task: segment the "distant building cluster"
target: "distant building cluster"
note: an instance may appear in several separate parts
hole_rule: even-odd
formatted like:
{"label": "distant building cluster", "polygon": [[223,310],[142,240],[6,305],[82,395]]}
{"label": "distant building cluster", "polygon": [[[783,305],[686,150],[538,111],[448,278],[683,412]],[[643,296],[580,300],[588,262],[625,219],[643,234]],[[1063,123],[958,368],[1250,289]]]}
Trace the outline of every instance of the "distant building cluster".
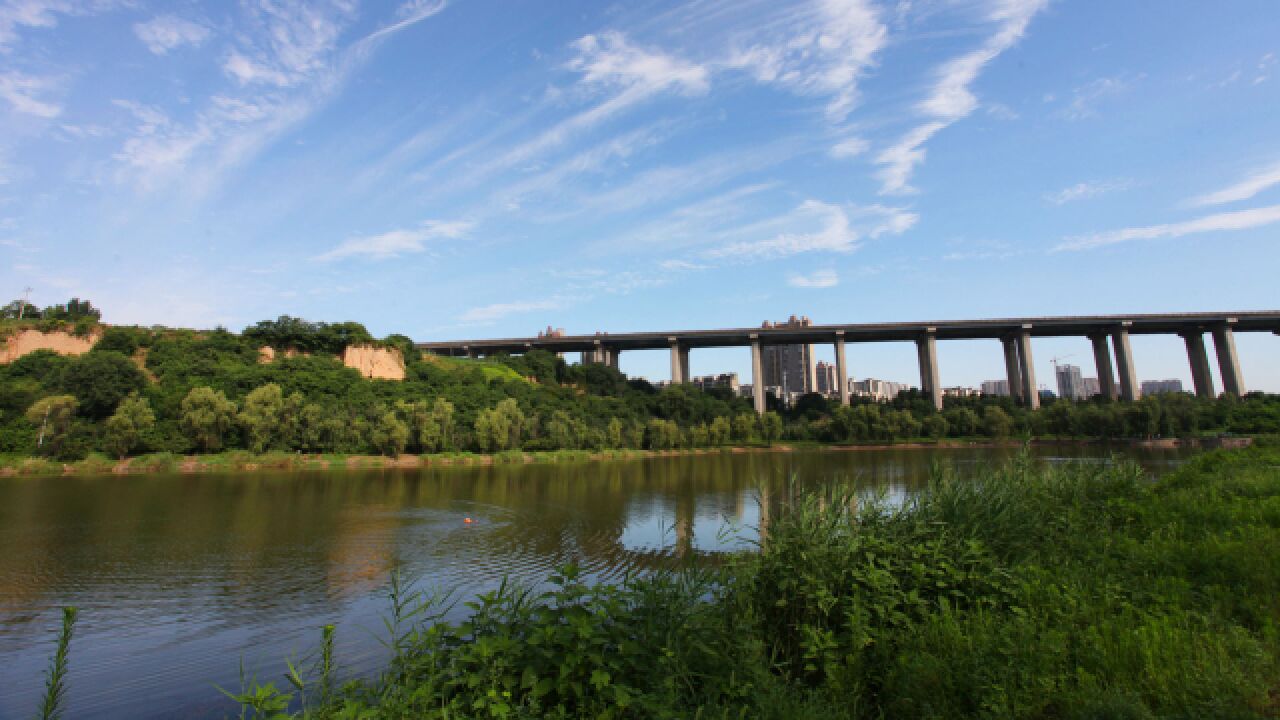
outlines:
{"label": "distant building cluster", "polygon": [[981,394],[991,396],[1010,396],[1010,391],[1009,384],[1007,379],[1001,379],[999,380],[989,380],[981,383]]}
{"label": "distant building cluster", "polygon": [[849,385],[851,395],[870,398],[877,401],[890,401],[897,397],[901,392],[915,389],[915,387],[908,384],[869,378],[859,381],[850,378]]}
{"label": "distant building cluster", "polygon": [[691,384],[703,390],[710,390],[714,388],[721,387],[729,388],[735,395],[740,394],[740,390],[741,386],[736,372],[731,372],[711,375],[695,376],[690,379]]}
{"label": "distant building cluster", "polygon": [[1163,380],[1142,381],[1141,385],[1141,391],[1142,395],[1152,395],[1164,393],[1180,393],[1184,392],[1183,386],[1181,380],[1177,379],[1167,379]]}

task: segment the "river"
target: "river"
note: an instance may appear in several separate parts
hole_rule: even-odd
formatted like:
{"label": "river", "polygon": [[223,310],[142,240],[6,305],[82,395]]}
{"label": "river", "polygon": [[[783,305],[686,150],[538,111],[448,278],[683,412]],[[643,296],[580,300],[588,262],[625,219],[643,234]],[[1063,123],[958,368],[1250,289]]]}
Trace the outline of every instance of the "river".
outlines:
{"label": "river", "polygon": [[[280,687],[285,659],[313,651],[325,623],[337,625],[336,658],[346,675],[373,673],[385,658],[379,643],[390,575],[396,568],[423,588],[450,591],[459,599],[493,587],[504,577],[539,582],[557,565],[574,561],[594,579],[615,579],[681,553],[712,553],[750,547],[760,515],[759,498],[778,498],[791,476],[803,487],[845,482],[901,498],[925,482],[935,460],[969,467],[1001,462],[1015,451],[996,449],[903,450],[722,454],[571,464],[309,472],[0,479],[0,719],[32,717],[38,704],[62,605],[76,605],[81,613],[71,648],[67,718],[223,717],[232,707],[214,686],[238,689],[238,664]],[[1044,461],[1107,461],[1111,451],[1095,447],[1035,448]],[[1127,451],[1156,474],[1177,464],[1186,454],[1175,451]]]}

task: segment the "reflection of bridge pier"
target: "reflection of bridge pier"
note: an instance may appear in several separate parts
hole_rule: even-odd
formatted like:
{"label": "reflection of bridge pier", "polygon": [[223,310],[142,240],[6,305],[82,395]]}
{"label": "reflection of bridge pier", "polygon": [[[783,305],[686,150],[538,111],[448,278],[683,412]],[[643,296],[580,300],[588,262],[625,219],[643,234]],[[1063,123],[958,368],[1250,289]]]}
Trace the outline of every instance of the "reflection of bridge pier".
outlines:
{"label": "reflection of bridge pier", "polygon": [[691,495],[682,494],[677,498],[675,509],[674,529],[676,537],[675,550],[676,556],[680,558],[688,557],[693,550],[693,545],[695,537],[694,524],[696,513],[696,501]]}

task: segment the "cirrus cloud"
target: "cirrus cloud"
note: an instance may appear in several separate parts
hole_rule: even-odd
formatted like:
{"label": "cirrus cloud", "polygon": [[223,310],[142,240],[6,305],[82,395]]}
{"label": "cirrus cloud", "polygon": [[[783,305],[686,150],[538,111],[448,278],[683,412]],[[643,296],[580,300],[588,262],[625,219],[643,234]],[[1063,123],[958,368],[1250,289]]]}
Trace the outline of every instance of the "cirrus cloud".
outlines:
{"label": "cirrus cloud", "polygon": [[423,252],[428,241],[434,239],[456,239],[461,237],[472,229],[473,223],[466,221],[441,221],[431,220],[423,223],[420,227],[412,229],[400,229],[370,236],[360,236],[349,238],[334,248],[316,257],[317,261],[331,261],[349,257],[358,256],[379,260]]}

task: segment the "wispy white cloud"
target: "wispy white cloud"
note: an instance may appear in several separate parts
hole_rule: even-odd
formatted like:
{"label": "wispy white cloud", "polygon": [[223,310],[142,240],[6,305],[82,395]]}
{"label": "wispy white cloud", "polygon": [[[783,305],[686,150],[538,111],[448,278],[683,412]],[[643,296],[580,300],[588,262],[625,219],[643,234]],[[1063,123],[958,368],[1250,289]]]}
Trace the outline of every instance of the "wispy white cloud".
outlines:
{"label": "wispy white cloud", "polygon": [[254,61],[237,51],[233,51],[224,62],[223,68],[225,72],[236,79],[241,85],[264,84],[286,87],[297,82],[298,78],[261,62]]}
{"label": "wispy white cloud", "polygon": [[850,137],[840,141],[832,147],[830,153],[832,157],[846,159],[856,157],[866,152],[870,148],[870,143],[864,139],[859,137]]}
{"label": "wispy white cloud", "polygon": [[583,83],[590,85],[627,88],[639,87],[654,92],[670,88],[689,94],[703,94],[709,89],[709,72],[705,67],[656,50],[645,49],[632,45],[621,32],[612,31],[598,35],[587,35],[574,42],[578,55],[567,64],[569,68],[581,74]]}
{"label": "wispy white cloud", "polygon": [[37,97],[55,91],[56,83],[53,79],[32,76],[14,71],[0,74],[0,97],[7,101],[15,111],[46,119],[58,117],[62,112],[62,108],[59,104]]}
{"label": "wispy white cloud", "polygon": [[1280,161],[1269,166],[1263,167],[1240,181],[1225,188],[1193,198],[1189,201],[1192,206],[1206,206],[1230,203],[1250,198],[1280,183]]}
{"label": "wispy white cloud", "polygon": [[812,252],[850,253],[862,246],[865,238],[877,238],[885,234],[901,234],[914,225],[918,219],[915,214],[901,209],[878,205],[863,207],[852,206],[848,208],[815,200],[807,200],[785,218],[785,225],[792,227],[812,227],[808,232],[783,232],[769,238],[735,242],[707,251],[706,256],[712,258],[748,261],[785,257]]}
{"label": "wispy white cloud", "polygon": [[1260,227],[1280,222],[1280,204],[1264,207],[1212,215],[1184,222],[1123,229],[1070,238],[1055,247],[1054,251],[1078,251],[1138,240],[1150,240],[1181,237],[1193,234],[1242,230]]}
{"label": "wispy white cloud", "polygon": [[709,89],[709,71],[703,66],[654,49],[647,49],[632,45],[621,32],[609,32],[598,35],[587,35],[574,42],[575,56],[567,63],[567,68],[581,74],[581,84],[590,89],[602,89],[612,93],[604,100],[558,123],[527,141],[517,145],[479,168],[472,175],[472,179],[478,179],[493,172],[518,166],[640,103],[664,92],[671,91],[686,95],[700,95]]}
{"label": "wispy white cloud", "polygon": [[1043,198],[1048,202],[1055,205],[1063,205],[1074,201],[1081,200],[1105,194],[1129,189],[1133,185],[1132,181],[1125,179],[1115,179],[1110,180],[1091,182],[1081,182],[1052,193],[1047,193]]}
{"label": "wispy white cloud", "polygon": [[764,42],[754,43],[733,52],[726,62],[727,67],[747,69],[760,83],[781,85],[801,94],[829,97],[825,115],[833,122],[842,122],[856,106],[859,96],[859,81],[875,61],[876,56],[887,44],[888,32],[876,5],[868,0],[818,0],[814,14],[800,14],[774,38]]}
{"label": "wispy white cloud", "polygon": [[138,23],[133,26],[134,32],[151,53],[158,55],[165,55],[170,51],[184,45],[200,46],[210,34],[209,29],[203,25],[172,15],[162,15],[143,23]]}
{"label": "wispy white cloud", "polygon": [[1070,103],[1062,112],[1062,116],[1071,120],[1081,120],[1098,116],[1097,106],[1110,97],[1121,94],[1130,87],[1131,80],[1118,76],[1098,78],[1075,89]]}
{"label": "wispy white cloud", "polygon": [[408,229],[399,229],[376,235],[352,237],[345,240],[335,248],[316,257],[320,261],[330,261],[353,256],[361,256],[372,259],[387,259],[403,255],[424,252],[427,241],[438,238],[455,239],[465,236],[473,227],[473,223],[466,221],[440,221],[432,220],[422,223],[418,228]]}
{"label": "wispy white cloud", "polygon": [[121,166],[117,180],[134,183],[142,190],[173,186],[170,182],[181,171],[184,191],[197,196],[214,186],[229,168],[237,167],[328,102],[379,43],[445,8],[445,3],[406,2],[394,21],[341,49],[338,39],[354,18],[357,10],[350,0],[307,2],[300,0],[247,0],[243,5],[247,18],[243,30],[237,34],[238,46],[229,52],[222,69],[242,86],[239,94],[214,94],[189,122],[159,124],[139,118],[139,127],[115,155]]}
{"label": "wispy white cloud", "polygon": [[459,318],[459,322],[466,324],[488,324],[509,316],[534,312],[561,309],[565,304],[564,299],[556,297],[542,300],[520,301],[497,303],[472,308],[464,312]]}
{"label": "wispy white cloud", "polygon": [[768,168],[794,157],[799,150],[795,140],[783,138],[757,147],[707,155],[679,165],[662,165],[638,172],[626,181],[604,191],[585,195],[576,201],[579,208],[607,214],[616,213],[679,199],[715,190],[742,176]]}
{"label": "wispy white cloud", "polygon": [[1252,81],[1252,85],[1258,85],[1268,80],[1271,72],[1276,63],[1276,57],[1274,52],[1268,52],[1261,57],[1256,66],[1256,74]]}
{"label": "wispy white cloud", "polygon": [[788,285],[799,288],[814,289],[836,287],[839,283],[839,278],[835,270],[829,269],[821,269],[808,275],[790,274],[787,279]]}
{"label": "wispy white cloud", "polygon": [[938,132],[972,113],[978,106],[978,101],[971,89],[972,84],[987,65],[1018,42],[1023,36],[1033,17],[1048,5],[1048,0],[993,0],[987,19],[997,25],[997,29],[980,48],[947,61],[938,69],[935,82],[926,98],[916,108],[927,120],[908,132],[897,142],[878,154],[877,163],[881,165],[880,176],[883,194],[902,194],[914,192],[909,182],[915,168],[926,159],[925,144]]}
{"label": "wispy white cloud", "polygon": [[57,26],[59,15],[73,16],[90,14],[103,11],[126,4],[130,0],[6,0],[0,3],[0,53],[7,53],[18,38],[20,30],[24,28],[50,29]]}

